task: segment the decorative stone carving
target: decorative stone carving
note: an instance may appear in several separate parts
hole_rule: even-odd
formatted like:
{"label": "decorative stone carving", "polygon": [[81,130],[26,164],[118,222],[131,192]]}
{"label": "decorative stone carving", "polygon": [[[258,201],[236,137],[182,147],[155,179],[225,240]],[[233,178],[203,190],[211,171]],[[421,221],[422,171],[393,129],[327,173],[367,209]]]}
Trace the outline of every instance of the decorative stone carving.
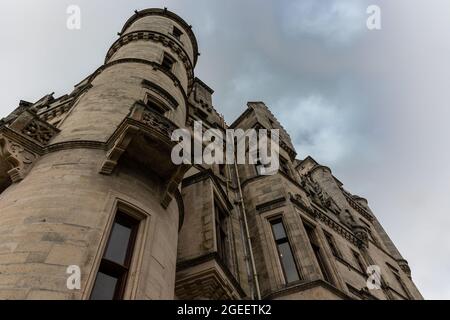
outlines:
{"label": "decorative stone carving", "polygon": [[27,150],[19,144],[3,136],[0,136],[0,161],[5,161],[10,168],[7,172],[11,179],[13,183],[21,181],[29,170],[33,162],[37,156],[33,153]]}
{"label": "decorative stone carving", "polygon": [[357,246],[360,246],[361,242],[361,240],[355,236],[353,232],[348,231],[348,229],[341,226],[342,225],[336,222],[327,215],[323,213],[318,210],[314,210],[314,213],[317,219],[321,221],[333,229],[339,234],[343,237]]}
{"label": "decorative stone carving", "polygon": [[299,194],[295,194],[289,193],[290,199],[293,203],[302,208],[307,210],[308,214],[312,210],[311,206],[308,201],[307,201]]}
{"label": "decorative stone carving", "polygon": [[345,196],[349,205],[364,217],[370,221],[374,220],[373,219],[373,216],[369,213],[367,209],[353,199],[353,196],[346,191],[342,189]]}
{"label": "decorative stone carving", "polygon": [[307,177],[303,176],[301,183],[302,186],[310,197],[318,203],[322,205],[323,207],[328,209],[337,215],[341,212],[341,210],[334,200],[328,195],[328,193],[323,190],[318,183],[312,180]]}
{"label": "decorative stone carving", "polygon": [[23,135],[42,146],[47,145],[52,138],[60,131],[50,124],[40,119],[35,113],[28,110],[25,110],[13,121],[9,127],[13,130]]}
{"label": "decorative stone carving", "polygon": [[51,130],[50,127],[45,125],[41,122],[35,119],[34,118],[21,132],[44,145],[48,143],[55,133],[54,130]]}
{"label": "decorative stone carving", "polygon": [[399,260],[397,260],[398,263],[400,268],[405,272],[409,279],[410,278],[411,280],[411,270],[407,261],[403,259]]}
{"label": "decorative stone carving", "polygon": [[[172,132],[178,127],[167,118],[149,109],[141,102],[136,102],[132,108],[129,115],[123,122],[111,139],[112,146],[107,153],[106,158],[103,162],[99,171],[101,174],[111,174],[116,167],[120,158],[125,151],[128,151],[129,156],[135,161],[140,161],[142,165],[147,166],[162,176],[166,182],[161,195],[161,205],[165,208],[167,208],[174,196],[181,182],[186,171],[189,169],[190,165],[166,165],[171,163],[170,157],[172,145],[175,143],[171,141]],[[148,138],[159,141],[158,149],[146,140]],[[141,142],[141,148],[136,149]]]}
{"label": "decorative stone carving", "polygon": [[367,228],[364,226],[359,225],[355,225],[352,229],[356,237],[360,240],[361,240],[361,245],[365,246],[366,247],[368,246],[369,238]]}

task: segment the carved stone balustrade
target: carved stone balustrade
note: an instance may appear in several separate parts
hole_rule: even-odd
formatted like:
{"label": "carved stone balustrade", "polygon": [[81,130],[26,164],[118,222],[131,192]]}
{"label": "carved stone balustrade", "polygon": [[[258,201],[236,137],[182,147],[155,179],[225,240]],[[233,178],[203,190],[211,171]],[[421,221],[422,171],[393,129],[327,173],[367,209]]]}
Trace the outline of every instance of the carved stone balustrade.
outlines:
{"label": "carved stone balustrade", "polygon": [[136,102],[132,108],[129,115],[122,123],[112,136],[108,144],[110,146],[105,160],[100,169],[100,173],[105,174],[111,174],[119,164],[119,160],[123,163],[133,163],[134,167],[145,168],[149,173],[165,182],[165,188],[162,192],[161,199],[161,205],[166,208],[171,201],[175,192],[180,184],[185,172],[189,169],[190,165],[175,165],[171,158],[172,148],[178,143],[171,140],[172,132],[178,128],[174,123],[164,116],[150,109],[141,102]]}

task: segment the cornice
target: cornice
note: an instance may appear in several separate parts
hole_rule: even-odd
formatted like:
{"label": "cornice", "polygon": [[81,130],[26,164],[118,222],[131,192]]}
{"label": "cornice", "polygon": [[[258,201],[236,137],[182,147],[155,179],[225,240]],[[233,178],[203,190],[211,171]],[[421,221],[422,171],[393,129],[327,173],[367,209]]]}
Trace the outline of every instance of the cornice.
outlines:
{"label": "cornice", "polygon": [[102,72],[106,69],[117,64],[126,63],[137,63],[144,64],[150,66],[155,70],[161,71],[163,73],[167,76],[173,81],[175,86],[179,88],[183,96],[185,102],[187,105],[188,97],[181,83],[177,77],[172,73],[168,71],[161,67],[158,63],[138,58],[121,58],[123,59],[118,59],[107,63],[98,68],[95,72],[90,75],[88,81],[87,79],[87,84],[91,84],[94,79]]}
{"label": "cornice", "polygon": [[196,65],[199,53],[198,52],[198,43],[195,35],[192,30],[192,26],[187,24],[186,21],[176,14],[170,11],[165,8],[164,9],[156,8],[150,8],[139,11],[135,11],[135,14],[128,19],[124,25],[120,33],[124,34],[129,27],[136,21],[146,16],[155,15],[164,16],[169,18],[180,24],[185,30],[192,43],[193,47],[194,66]]}
{"label": "cornice", "polygon": [[115,41],[108,51],[105,60],[105,64],[109,64],[109,59],[113,56],[115,52],[125,45],[131,42],[141,40],[145,40],[157,42],[161,43],[165,46],[170,48],[173,52],[177,54],[180,59],[183,63],[188,74],[188,93],[190,93],[192,89],[194,81],[194,68],[185,49],[177,42],[175,41],[167,35],[156,31],[138,30],[125,34]]}

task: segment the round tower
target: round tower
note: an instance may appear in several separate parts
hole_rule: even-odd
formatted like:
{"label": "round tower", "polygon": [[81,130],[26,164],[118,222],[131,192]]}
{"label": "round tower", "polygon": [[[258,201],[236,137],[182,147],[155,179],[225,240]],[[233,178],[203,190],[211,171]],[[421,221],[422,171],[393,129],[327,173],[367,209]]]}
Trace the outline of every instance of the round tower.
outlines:
{"label": "round tower", "polygon": [[[149,9],[136,12],[125,24],[118,39],[107,52],[105,64],[75,87],[75,91],[58,104],[48,101],[25,107],[0,128],[0,181],[0,185],[9,185],[0,195],[0,299],[173,299],[174,293],[178,231],[183,219],[183,204],[178,188],[187,167],[174,165],[170,158],[173,143],[170,138],[172,130],[186,126],[187,100],[194,81],[194,68],[198,54],[197,43],[190,26],[177,15],[165,9]],[[61,107],[65,102],[67,106],[63,111],[59,121],[51,121],[50,111]],[[46,138],[40,139],[45,128]]]}

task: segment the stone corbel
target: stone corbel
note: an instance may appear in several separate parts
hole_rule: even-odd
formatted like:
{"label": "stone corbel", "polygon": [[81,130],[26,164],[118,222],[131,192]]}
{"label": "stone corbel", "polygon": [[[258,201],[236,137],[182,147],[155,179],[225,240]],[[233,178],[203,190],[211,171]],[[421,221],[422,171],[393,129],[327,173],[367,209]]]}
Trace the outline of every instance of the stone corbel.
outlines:
{"label": "stone corbel", "polygon": [[25,147],[20,144],[9,139],[2,135],[0,135],[0,162],[4,162],[5,166],[0,166],[1,167],[5,167],[10,169],[7,172],[7,173],[11,179],[12,183],[20,182],[25,176],[29,170],[32,164],[37,157],[35,153],[28,151]]}
{"label": "stone corbel", "polygon": [[110,175],[116,167],[121,156],[125,151],[135,135],[139,130],[138,128],[133,126],[129,126],[120,136],[115,142],[113,146],[107,153],[106,158],[102,164],[99,172],[102,174]]}
{"label": "stone corbel", "polygon": [[161,204],[164,209],[166,209],[170,203],[172,199],[174,194],[178,188],[178,187],[181,183],[185,174],[190,167],[190,165],[180,165],[170,179],[166,184],[163,192],[161,200]]}

